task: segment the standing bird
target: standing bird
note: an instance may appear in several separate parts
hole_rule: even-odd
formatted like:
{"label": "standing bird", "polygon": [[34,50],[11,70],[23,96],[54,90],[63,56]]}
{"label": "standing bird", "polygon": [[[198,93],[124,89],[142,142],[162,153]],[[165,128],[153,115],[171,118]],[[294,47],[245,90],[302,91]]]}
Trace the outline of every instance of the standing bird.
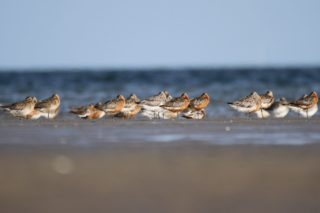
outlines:
{"label": "standing bird", "polygon": [[3,109],[7,111],[15,117],[24,118],[29,119],[28,116],[33,111],[35,106],[37,102],[37,100],[35,97],[29,96],[22,101],[8,105],[1,106]]}
{"label": "standing bird", "polygon": [[71,109],[70,112],[71,113],[75,114],[79,117],[83,119],[90,119],[88,120],[98,119],[102,118],[106,113],[103,111],[98,109],[92,104],[91,104],[87,106],[76,107]]}
{"label": "standing bird", "polygon": [[190,100],[187,94],[188,93],[182,93],[180,97],[173,98],[173,99],[167,102],[163,105],[161,105],[161,107],[172,112],[181,112],[186,109],[189,105],[190,104]]}
{"label": "standing bird", "polygon": [[115,115],[120,112],[124,108],[126,101],[124,97],[125,96],[119,95],[114,99],[110,100],[104,103],[103,104],[99,103],[95,105],[96,108],[105,112],[107,116],[108,115],[111,116]]}
{"label": "standing bird", "polygon": [[60,103],[61,103],[59,95],[55,94],[52,95],[52,96],[46,99],[39,101],[35,106],[34,110],[31,115],[29,115],[31,119],[36,119],[42,117],[49,118],[47,119],[52,119],[56,117],[58,115],[59,111]]}
{"label": "standing bird", "polygon": [[261,99],[261,105],[260,112],[256,112],[256,113],[259,118],[263,118],[271,116],[269,115],[271,114],[267,111],[266,110],[270,108],[274,102],[275,98],[274,100],[273,92],[272,91],[268,91],[264,94],[260,95]]}
{"label": "standing bird", "polygon": [[273,94],[273,92],[272,91],[268,91],[264,94],[260,95],[261,99],[261,109],[266,109],[270,108],[272,104],[273,104],[275,100]]}
{"label": "standing bird", "polygon": [[318,110],[318,101],[319,99],[317,93],[314,91],[309,94],[310,95],[305,95],[299,99],[293,102],[290,102],[288,106],[293,111],[300,114],[303,118],[304,117],[308,118],[313,116]]}
{"label": "standing bird", "polygon": [[261,106],[261,98],[258,93],[254,91],[249,95],[242,98],[233,102],[228,103],[229,106],[234,109],[240,112],[247,113],[255,113],[260,110]]}
{"label": "standing bird", "polygon": [[268,112],[269,110],[273,116],[273,117],[278,118],[283,118],[287,115],[289,111],[288,102],[284,97],[281,97],[279,101],[274,102],[270,108],[268,108]]}
{"label": "standing bird", "polygon": [[140,100],[139,99],[135,94],[131,94],[126,100],[126,102],[124,106],[120,112],[115,116],[120,117],[121,117],[126,119],[135,117],[137,113],[139,113],[141,109],[141,107],[139,105]]}

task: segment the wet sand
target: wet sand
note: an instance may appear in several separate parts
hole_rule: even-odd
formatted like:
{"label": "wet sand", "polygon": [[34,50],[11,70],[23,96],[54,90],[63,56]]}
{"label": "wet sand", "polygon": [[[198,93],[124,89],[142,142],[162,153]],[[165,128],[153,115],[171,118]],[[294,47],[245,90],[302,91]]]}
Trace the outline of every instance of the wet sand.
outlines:
{"label": "wet sand", "polygon": [[320,119],[316,117],[310,120],[291,118],[282,120],[212,119],[201,121],[159,121],[139,120],[129,121],[105,119],[97,122],[83,121],[67,117],[51,121],[20,121],[4,118],[0,121],[0,182],[0,212],[49,212],[182,212],[186,213],[197,212],[320,212],[320,183]]}

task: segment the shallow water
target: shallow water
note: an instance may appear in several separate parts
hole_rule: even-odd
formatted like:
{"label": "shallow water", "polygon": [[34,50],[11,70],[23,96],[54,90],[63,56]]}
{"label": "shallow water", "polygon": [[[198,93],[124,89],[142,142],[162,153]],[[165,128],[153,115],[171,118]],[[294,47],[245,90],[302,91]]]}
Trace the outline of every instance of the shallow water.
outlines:
{"label": "shallow water", "polygon": [[227,119],[185,120],[140,120],[103,119],[96,121],[88,121],[70,117],[68,118],[60,118],[51,121],[45,120],[39,120],[33,121],[23,120],[19,121],[11,118],[2,118],[0,124],[0,135],[2,135],[0,142],[0,146],[11,145],[62,146],[80,148],[106,146],[113,144],[173,144],[177,143],[186,145],[190,143],[201,145],[205,144],[210,145],[242,145],[246,144],[255,145],[293,145],[320,144],[320,118],[313,118],[308,120],[295,118],[287,119],[241,119],[243,118]]}
{"label": "shallow water", "polygon": [[263,93],[267,90],[273,90],[276,97],[286,96],[289,99],[299,98],[302,94],[308,93],[313,90],[319,92],[320,84],[320,68],[290,69],[269,69],[189,69],[169,70],[167,69],[145,70],[60,70],[32,71],[0,72],[0,103],[8,103],[20,100],[30,95],[35,95],[39,100],[49,96],[53,93],[59,93],[62,99],[62,111],[67,112],[68,108],[75,105],[93,103],[100,101],[105,101],[119,94],[127,96],[131,93],[136,93],[138,97],[143,98],[157,93],[162,90],[168,90],[173,96],[177,96],[186,91],[192,97],[199,95],[203,92],[208,92],[212,98],[212,102],[209,106],[207,112],[209,117],[227,117],[242,116],[229,108],[226,103],[248,94],[255,89],[258,93]]}

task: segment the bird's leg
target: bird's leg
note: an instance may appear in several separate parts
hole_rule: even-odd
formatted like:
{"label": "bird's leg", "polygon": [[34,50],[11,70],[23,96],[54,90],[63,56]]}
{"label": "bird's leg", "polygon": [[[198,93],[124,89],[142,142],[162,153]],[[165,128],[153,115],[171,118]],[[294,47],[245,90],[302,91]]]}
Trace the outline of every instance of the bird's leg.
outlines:
{"label": "bird's leg", "polygon": [[260,108],[261,112],[262,119],[264,119],[262,108],[261,110]]}

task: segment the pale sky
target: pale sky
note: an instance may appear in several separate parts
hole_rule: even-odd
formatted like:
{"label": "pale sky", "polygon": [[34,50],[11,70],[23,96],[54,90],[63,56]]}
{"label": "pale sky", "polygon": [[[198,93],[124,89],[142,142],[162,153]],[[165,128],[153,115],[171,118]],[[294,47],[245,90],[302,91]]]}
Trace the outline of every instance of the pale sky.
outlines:
{"label": "pale sky", "polygon": [[0,0],[0,68],[36,68],[73,67],[77,68],[88,67],[168,67],[193,66],[269,66],[320,65],[320,0],[314,0],[156,0],[4,0]]}

